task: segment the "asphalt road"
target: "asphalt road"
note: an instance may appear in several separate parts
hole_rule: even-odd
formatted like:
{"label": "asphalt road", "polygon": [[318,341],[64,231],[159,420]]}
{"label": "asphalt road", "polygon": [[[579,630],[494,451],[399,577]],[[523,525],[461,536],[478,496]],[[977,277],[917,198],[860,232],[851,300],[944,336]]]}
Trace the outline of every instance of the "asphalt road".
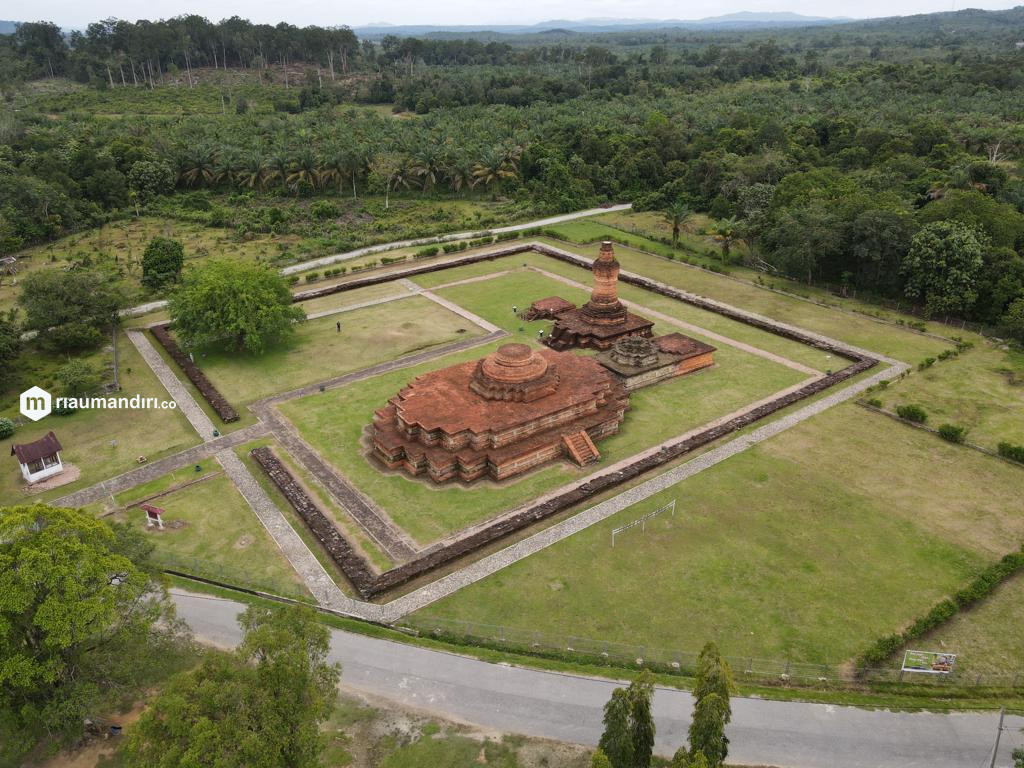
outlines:
{"label": "asphalt road", "polygon": [[[600,736],[602,708],[615,684],[608,681],[483,662],[461,656],[333,630],[331,659],[343,665],[342,684],[409,707],[495,730],[594,746]],[[999,716],[992,713],[901,713],[825,705],[736,698],[732,701],[733,719],[727,732],[731,740],[729,762],[799,768],[988,768]],[[178,610],[201,641],[229,648],[242,638],[235,616],[245,607],[237,602],[173,591]],[[686,692],[658,688],[654,703],[657,731],[656,752],[669,756],[684,742],[693,700]],[[996,766],[1010,767],[1013,747],[1024,746],[1024,717],[1007,717]]]}

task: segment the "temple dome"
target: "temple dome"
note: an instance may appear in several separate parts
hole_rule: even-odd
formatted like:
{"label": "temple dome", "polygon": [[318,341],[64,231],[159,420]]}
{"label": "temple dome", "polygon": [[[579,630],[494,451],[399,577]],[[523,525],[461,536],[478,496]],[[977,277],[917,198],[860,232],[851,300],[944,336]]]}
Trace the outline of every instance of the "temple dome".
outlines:
{"label": "temple dome", "polygon": [[470,389],[487,399],[529,402],[553,393],[557,389],[559,378],[557,372],[544,356],[525,343],[509,343],[502,346],[479,362],[472,378]]}

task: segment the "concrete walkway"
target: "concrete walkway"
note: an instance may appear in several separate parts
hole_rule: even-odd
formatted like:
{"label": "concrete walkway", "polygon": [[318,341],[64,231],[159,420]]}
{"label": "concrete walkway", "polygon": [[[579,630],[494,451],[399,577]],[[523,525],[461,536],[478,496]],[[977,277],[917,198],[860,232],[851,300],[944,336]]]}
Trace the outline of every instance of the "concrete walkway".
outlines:
{"label": "concrete walkway", "polygon": [[224,450],[216,453],[216,458],[239,491],[280,549],[320,606],[334,610],[344,610],[350,607],[347,598],[308,547],[233,450]]}
{"label": "concrete walkway", "polygon": [[177,403],[178,408],[205,442],[215,439],[215,427],[211,419],[191,395],[187,388],[170,368],[146,336],[144,331],[134,330],[127,330],[126,335],[152,370],[173,400]]}

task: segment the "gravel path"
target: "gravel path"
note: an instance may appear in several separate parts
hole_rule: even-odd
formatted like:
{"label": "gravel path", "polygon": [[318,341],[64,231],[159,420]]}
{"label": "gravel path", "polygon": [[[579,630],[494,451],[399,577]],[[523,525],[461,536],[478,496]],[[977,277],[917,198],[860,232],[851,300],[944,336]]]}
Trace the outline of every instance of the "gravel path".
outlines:
{"label": "gravel path", "polygon": [[223,450],[232,448],[267,435],[269,427],[262,423],[257,423],[178,453],[144,465],[89,487],[71,493],[54,501],[54,505],[74,508],[93,503],[112,495],[128,490],[180,468],[192,465],[210,457]]}
{"label": "gravel path", "polygon": [[280,273],[287,275],[315,268],[325,267],[337,263],[372,254],[403,248],[476,238],[488,234],[498,234],[518,231],[551,225],[612,212],[629,210],[633,205],[629,203],[600,208],[596,208],[559,215],[525,223],[488,229],[481,229],[438,236],[412,239],[377,245],[369,246],[351,251],[323,257],[282,269]]}
{"label": "gravel path", "polygon": [[454,303],[447,300],[428,290],[421,290],[419,294],[484,329],[489,333],[503,332],[502,329],[486,320]]}

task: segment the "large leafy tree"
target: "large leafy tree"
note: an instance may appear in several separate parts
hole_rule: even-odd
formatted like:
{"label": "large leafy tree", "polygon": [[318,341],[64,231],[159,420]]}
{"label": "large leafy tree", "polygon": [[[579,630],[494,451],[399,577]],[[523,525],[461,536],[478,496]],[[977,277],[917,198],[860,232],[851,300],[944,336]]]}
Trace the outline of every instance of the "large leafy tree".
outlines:
{"label": "large leafy tree", "polygon": [[914,237],[909,250],[901,266],[901,272],[906,279],[905,292],[908,297],[922,300],[926,315],[957,313],[969,310],[977,297],[977,280],[983,264],[983,256],[988,240],[977,228],[954,221],[942,221],[925,225]]}
{"label": "large leafy tree", "polygon": [[117,312],[123,301],[123,296],[112,275],[93,269],[74,269],[70,271],[46,269],[29,273],[22,282],[18,301],[25,313],[25,329],[39,332],[52,346],[62,350],[84,349],[99,344],[113,323],[117,322]]}
{"label": "large leafy tree", "polygon": [[303,311],[292,304],[292,298],[287,286],[278,273],[268,268],[256,265],[222,261],[215,261],[186,273],[179,289],[170,298],[170,311],[176,332],[190,346],[223,346],[258,354],[293,333],[294,324],[306,318]]}
{"label": "large leafy tree", "polygon": [[327,662],[329,632],[313,618],[312,611],[281,607],[265,608],[250,606],[240,619],[246,636],[235,653],[209,656],[197,670],[174,678],[136,725],[124,753],[128,768],[178,768],[185,765],[195,768],[319,768],[324,739],[319,727],[333,711],[340,668]]}
{"label": "large leafy tree", "polygon": [[33,740],[46,733],[72,735],[79,732],[84,718],[111,704],[110,699],[144,683],[183,648],[184,639],[164,590],[146,561],[152,547],[126,526],[111,526],[80,510],[35,505],[0,508],[0,714],[0,760],[30,746]]}
{"label": "large leafy tree", "polygon": [[645,673],[628,687],[615,689],[604,710],[604,730],[599,743],[599,753],[606,757],[612,768],[649,768],[652,759],[655,735],[655,727],[652,711],[653,681],[649,674]]}

